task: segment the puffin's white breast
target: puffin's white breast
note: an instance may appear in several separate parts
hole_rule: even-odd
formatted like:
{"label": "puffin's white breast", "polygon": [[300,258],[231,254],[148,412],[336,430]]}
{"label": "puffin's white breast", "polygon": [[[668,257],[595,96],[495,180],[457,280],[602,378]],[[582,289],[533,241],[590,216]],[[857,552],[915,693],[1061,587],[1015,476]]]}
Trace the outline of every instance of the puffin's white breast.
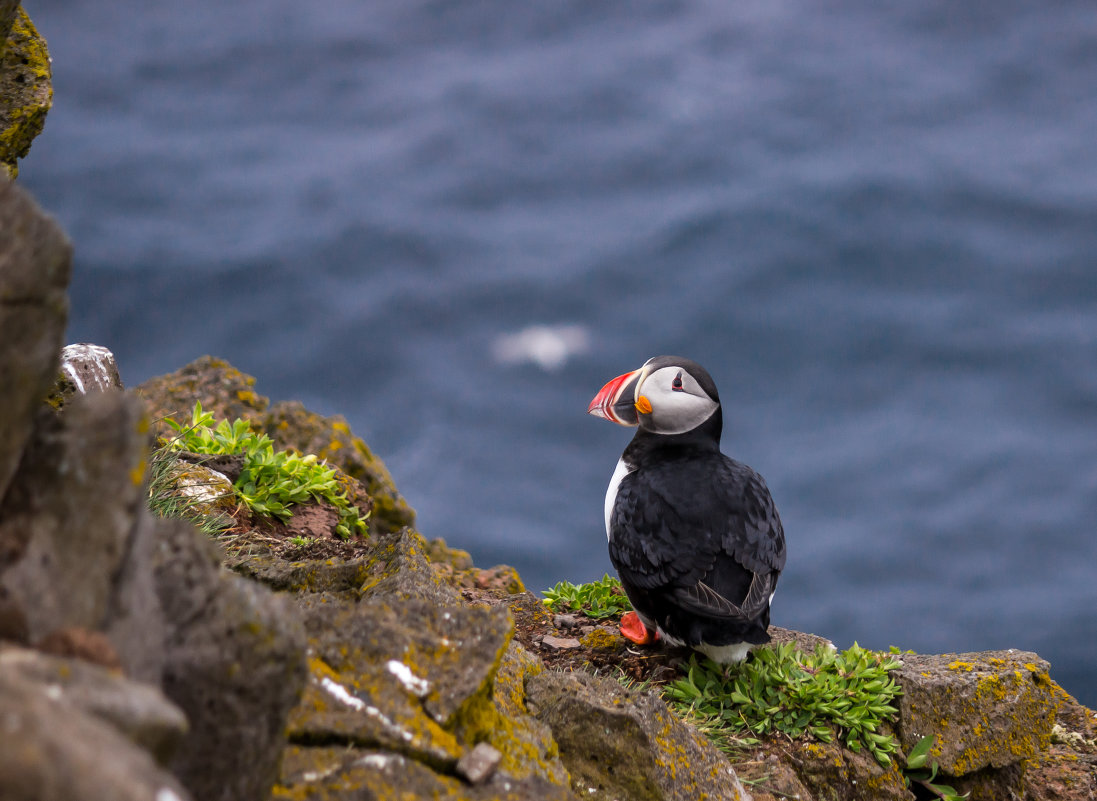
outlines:
{"label": "puffin's white breast", "polygon": [[609,484],[606,495],[605,502],[605,521],[607,536],[607,540],[610,539],[610,525],[612,513],[620,484],[624,477],[633,471],[635,468],[628,464],[622,457],[618,462]]}

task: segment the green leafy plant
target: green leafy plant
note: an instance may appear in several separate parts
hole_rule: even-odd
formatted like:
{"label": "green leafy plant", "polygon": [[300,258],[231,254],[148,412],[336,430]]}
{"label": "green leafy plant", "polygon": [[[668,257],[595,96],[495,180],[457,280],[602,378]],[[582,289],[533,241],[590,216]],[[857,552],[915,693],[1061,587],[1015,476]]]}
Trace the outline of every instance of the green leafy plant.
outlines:
{"label": "green leafy plant", "polygon": [[241,501],[255,513],[285,521],[292,516],[291,506],[312,500],[329,502],[340,515],[336,531],[344,540],[354,534],[365,534],[367,530],[366,517],[350,503],[345,492],[340,492],[334,469],[317,460],[316,455],[303,455],[287,450],[275,450],[271,439],[264,434],[255,432],[245,420],[215,422],[212,414],[203,411],[200,403],[196,403],[189,423],[181,424],[170,418],[165,421],[177,434],[168,443],[169,448],[211,456],[242,454],[244,466],[234,484],[234,489]]}
{"label": "green leafy plant", "polygon": [[936,783],[938,764],[935,760],[927,768],[928,755],[932,746],[933,738],[930,734],[921,738],[911,751],[906,760],[907,765],[904,775],[909,789],[916,783],[943,801],[962,801],[969,796],[971,792],[961,795],[951,786]]}
{"label": "green leafy plant", "polygon": [[546,606],[556,613],[576,612],[595,619],[602,619],[619,615],[632,609],[631,605],[618,579],[605,574],[602,579],[593,582],[577,585],[564,581],[557,583],[554,587],[543,592]]}
{"label": "green leafy plant", "polygon": [[900,665],[892,655],[869,651],[856,645],[840,653],[821,645],[811,654],[805,654],[790,643],[755,650],[750,660],[727,668],[694,655],[683,667],[684,676],[664,686],[664,696],[681,716],[700,718],[708,725],[756,737],[778,731],[794,738],[809,735],[828,743],[837,735],[851,751],[868,750],[881,764],[888,765],[898,746],[892,736],[876,731],[882,722],[893,719],[898,711],[890,702],[902,692],[888,673]]}

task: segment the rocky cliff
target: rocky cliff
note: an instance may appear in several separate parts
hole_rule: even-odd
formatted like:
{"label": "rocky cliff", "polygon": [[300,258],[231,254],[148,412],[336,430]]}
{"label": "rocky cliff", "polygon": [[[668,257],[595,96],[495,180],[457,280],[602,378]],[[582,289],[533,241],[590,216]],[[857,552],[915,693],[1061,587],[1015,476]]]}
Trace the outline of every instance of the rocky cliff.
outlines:
{"label": "rocky cliff", "polygon": [[[0,799],[289,799],[908,799],[932,796],[904,759],[927,734],[942,783],[974,798],[1083,799],[1097,796],[1097,719],[1054,683],[1049,665],[1035,654],[1015,651],[944,655],[900,654],[892,676],[902,690],[895,717],[881,729],[898,740],[898,754],[887,766],[834,740],[772,734],[746,741],[728,756],[666,706],[658,687],[679,672],[683,656],[669,651],[629,652],[610,621],[553,615],[509,567],[477,569],[468,555],[417,533],[411,510],[382,464],[340,418],[323,418],[294,403],[269,403],[244,373],[208,356],[129,392],[122,389],[108,351],[92,347],[62,348],[71,248],[63,233],[18,187],[4,181],[0,187],[0,569]],[[224,528],[212,538],[185,521],[150,514],[147,497],[150,452],[166,415],[185,420],[196,400],[220,419],[244,418],[282,447],[319,455],[337,468],[339,485],[370,518],[369,532],[343,539],[333,534],[336,517],[322,503],[301,503],[286,520],[270,520],[229,503]],[[225,458],[216,464],[226,482],[240,468]],[[812,646],[811,636],[775,631],[779,638]]]}

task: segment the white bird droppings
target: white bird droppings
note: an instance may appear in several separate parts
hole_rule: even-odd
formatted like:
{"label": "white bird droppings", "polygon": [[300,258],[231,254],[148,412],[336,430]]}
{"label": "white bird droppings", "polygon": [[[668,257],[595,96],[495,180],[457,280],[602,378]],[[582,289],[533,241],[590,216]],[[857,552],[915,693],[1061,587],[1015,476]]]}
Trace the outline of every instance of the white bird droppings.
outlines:
{"label": "white bird droppings", "polygon": [[321,686],[332,696],[346,705],[359,711],[365,711],[367,706],[362,700],[354,696],[342,685],[328,677],[323,677],[320,681]]}
{"label": "white bird droppings", "polygon": [[430,692],[430,685],[428,681],[415,675],[408,666],[396,660],[390,660],[386,666],[390,673],[397,677],[401,682],[410,692],[419,697],[423,697]]}

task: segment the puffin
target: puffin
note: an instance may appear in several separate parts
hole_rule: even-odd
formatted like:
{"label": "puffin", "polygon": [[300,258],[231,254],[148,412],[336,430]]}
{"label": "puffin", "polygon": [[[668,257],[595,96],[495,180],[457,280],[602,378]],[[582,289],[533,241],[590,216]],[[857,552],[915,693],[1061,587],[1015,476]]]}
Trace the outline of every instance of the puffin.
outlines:
{"label": "puffin", "polygon": [[672,645],[690,647],[720,664],[744,661],[752,648],[769,642],[770,605],[786,558],[785,536],[778,512],[764,479],[750,467],[721,453],[722,413],[717,388],[709,373],[694,361],[673,355],[650,358],[643,366],[607,382],[589,404],[588,413],[637,430],[617,464],[606,493],[604,513],[610,558],[634,610],[621,619],[621,633],[634,643],[647,644],[660,639]]}

